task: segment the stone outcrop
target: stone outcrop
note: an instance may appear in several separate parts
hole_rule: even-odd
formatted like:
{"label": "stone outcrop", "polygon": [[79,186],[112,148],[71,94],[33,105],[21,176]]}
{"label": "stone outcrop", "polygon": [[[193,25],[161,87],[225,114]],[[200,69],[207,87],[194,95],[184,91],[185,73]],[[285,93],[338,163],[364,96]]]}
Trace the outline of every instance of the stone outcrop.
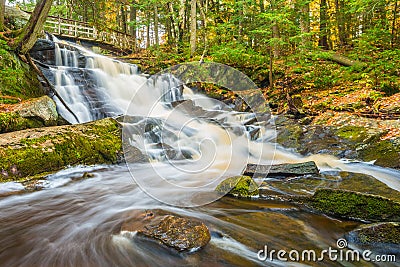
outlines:
{"label": "stone outcrop", "polygon": [[47,96],[43,96],[43,97],[31,99],[23,102],[19,104],[9,106],[8,111],[0,112],[0,133],[16,131],[32,128],[37,128],[45,126],[56,126],[59,118],[56,108],[56,105],[52,99]]}
{"label": "stone outcrop", "polygon": [[[38,129],[30,129],[21,131],[2,134],[0,136],[0,182],[15,180],[13,181],[23,180],[28,177],[48,172],[57,171],[67,166],[117,163],[122,160],[122,152],[121,129],[119,123],[109,118],[97,121],[79,125],[71,125],[50,127]],[[132,147],[131,153],[135,153],[137,161],[143,161],[147,158],[141,153],[139,149]]]}

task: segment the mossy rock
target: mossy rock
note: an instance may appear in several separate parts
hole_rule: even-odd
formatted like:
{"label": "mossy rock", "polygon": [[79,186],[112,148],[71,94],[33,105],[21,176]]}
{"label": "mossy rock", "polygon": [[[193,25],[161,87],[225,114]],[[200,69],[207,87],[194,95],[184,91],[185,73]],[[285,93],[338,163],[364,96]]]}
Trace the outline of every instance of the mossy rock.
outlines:
{"label": "mossy rock", "polygon": [[349,219],[353,219],[363,221],[377,222],[382,221],[400,221],[400,203],[383,197],[372,195],[342,190],[326,189],[321,189],[316,191],[314,195],[307,201],[306,201],[309,206],[323,213]]}
{"label": "mossy rock", "polygon": [[258,196],[259,192],[258,191],[258,186],[252,178],[248,176],[235,176],[226,179],[219,184],[216,188],[215,191],[221,194],[226,194],[239,197],[247,197]]}
{"label": "mossy rock", "polygon": [[377,140],[379,141],[369,143],[369,145],[365,146],[361,146],[358,152],[362,160],[366,161],[370,161],[375,160],[375,164],[383,167],[400,168],[400,146],[389,140]]}
{"label": "mossy rock", "polygon": [[[13,181],[22,181],[27,177],[46,172],[57,171],[67,166],[82,165],[105,164],[111,164],[119,162],[121,159],[122,152],[121,129],[119,124],[114,120],[109,118],[85,124],[42,128],[2,134],[0,136],[0,182]],[[138,149],[137,153],[141,154]]]}
{"label": "mossy rock", "polygon": [[16,54],[14,54],[4,41],[0,39],[0,104],[14,104],[18,101],[35,97],[44,96],[44,91],[34,70],[31,69],[29,65],[21,61]]}
{"label": "mossy rock", "polygon": [[319,189],[334,189],[345,190],[384,197],[400,203],[400,192],[391,188],[384,183],[369,175],[360,173],[344,172],[338,172],[340,173],[329,175],[323,174],[319,176],[305,177],[299,177],[295,179],[279,179],[281,180],[274,179],[264,181],[260,187],[260,194],[266,196],[275,196],[283,194],[294,196],[311,196]]}
{"label": "mossy rock", "polygon": [[349,238],[353,243],[360,244],[374,244],[379,243],[396,244],[400,245],[400,223],[396,222],[387,222],[383,223],[377,223],[364,225],[352,231],[348,234]]}
{"label": "mossy rock", "polygon": [[37,128],[47,126],[53,126],[57,125],[59,117],[56,109],[56,105],[52,99],[47,96],[43,96],[43,97],[31,99],[20,104],[13,105],[8,107],[12,110],[8,112],[0,112],[0,133],[10,132],[33,128]]}

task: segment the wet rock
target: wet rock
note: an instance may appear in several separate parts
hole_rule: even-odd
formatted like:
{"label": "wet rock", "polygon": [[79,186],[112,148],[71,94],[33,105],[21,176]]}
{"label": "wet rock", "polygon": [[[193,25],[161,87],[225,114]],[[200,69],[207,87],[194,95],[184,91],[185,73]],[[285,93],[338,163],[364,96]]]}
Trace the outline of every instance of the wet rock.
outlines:
{"label": "wet rock", "polygon": [[364,225],[352,231],[348,235],[348,239],[357,244],[370,244],[379,243],[396,244],[400,244],[400,223],[396,222],[386,222],[384,223],[377,223]]}
{"label": "wet rock", "polygon": [[[400,168],[400,136],[394,136],[390,138],[386,138],[387,129],[395,127],[399,123],[393,120],[391,121],[378,122],[375,120],[357,117],[347,114],[336,115],[332,118],[328,116],[325,120],[314,121],[312,125],[303,126],[300,121],[281,116],[276,119],[277,129],[277,142],[283,146],[288,148],[292,148],[302,155],[319,154],[328,154],[342,158],[354,159],[364,161],[375,161],[375,164],[383,167]],[[326,126],[323,125],[329,120],[332,125]]]}
{"label": "wet rock", "polygon": [[309,162],[290,164],[268,165],[248,164],[244,172],[245,175],[253,176],[258,177],[275,177],[280,176],[287,177],[294,176],[309,175],[314,174],[316,175],[320,173],[314,161],[309,161]]}
{"label": "wet rock", "polygon": [[56,105],[52,99],[47,96],[44,96],[39,98],[29,100],[12,106],[9,112],[0,113],[0,133],[16,131],[32,128],[36,128],[46,126],[52,126],[57,125],[59,116],[56,109]]}
{"label": "wet rock", "polygon": [[318,176],[304,176],[295,178],[266,180],[260,185],[260,195],[265,197],[285,195],[290,196],[311,196],[319,189],[337,189],[351,191],[355,191],[361,193],[385,197],[396,201],[400,201],[400,192],[387,186],[387,185],[371,176],[361,173],[339,172],[327,174],[323,173]]}
{"label": "wet rock", "polygon": [[38,39],[31,50],[31,52],[42,51],[47,50],[51,50],[55,49],[55,43],[50,40],[44,39]]}
{"label": "wet rock", "polygon": [[318,189],[310,199],[306,201],[307,205],[323,213],[349,219],[353,219],[363,221],[375,222],[384,221],[400,221],[400,203],[384,197],[349,191],[344,190],[324,189]]}
{"label": "wet rock", "polygon": [[121,231],[137,231],[138,235],[154,239],[169,247],[176,249],[178,251],[192,251],[197,250],[207,245],[211,238],[210,233],[206,225],[197,219],[182,217],[178,215],[165,214],[165,212],[156,210],[154,211],[146,211],[142,213],[136,211],[131,214],[129,219],[124,222],[121,227]]}
{"label": "wet rock", "polygon": [[[4,174],[0,173],[0,181],[7,181],[28,179],[27,177],[46,172],[57,171],[67,166],[117,163],[121,161],[122,152],[121,129],[119,123],[110,118],[79,125],[73,125],[50,127],[38,129],[30,129],[16,132],[0,134],[0,170],[4,170]],[[141,154],[139,150],[136,152]]]}
{"label": "wet rock", "polygon": [[226,194],[238,197],[246,197],[257,196],[259,192],[258,191],[258,186],[251,177],[247,176],[235,176],[226,179],[219,184],[216,188],[215,191],[221,194]]}

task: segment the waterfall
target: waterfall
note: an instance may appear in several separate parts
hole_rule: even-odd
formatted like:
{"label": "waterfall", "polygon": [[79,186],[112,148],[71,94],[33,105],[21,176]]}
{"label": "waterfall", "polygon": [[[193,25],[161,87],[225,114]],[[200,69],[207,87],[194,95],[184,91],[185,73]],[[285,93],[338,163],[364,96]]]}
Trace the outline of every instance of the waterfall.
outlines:
{"label": "waterfall", "polygon": [[[147,192],[156,198],[170,204],[185,203],[192,201],[193,195],[200,191],[211,192],[225,177],[240,174],[248,163],[265,164],[273,164],[291,162],[315,161],[320,169],[330,171],[345,170],[370,174],[391,187],[400,190],[398,179],[391,173],[387,173],[374,167],[367,167],[361,164],[348,164],[336,158],[325,155],[316,155],[306,158],[281,149],[277,149],[274,140],[276,134],[272,116],[265,116],[259,121],[255,113],[236,112],[221,102],[196,93],[175,76],[166,72],[149,78],[139,73],[137,66],[97,54],[78,45],[55,39],[54,65],[51,69],[56,90],[61,97],[73,111],[78,120],[55,98],[59,112],[64,118],[73,123],[81,123],[108,117],[126,115],[122,122],[124,144],[137,148],[152,161],[153,167],[148,175],[153,178],[134,177],[137,183]],[[241,78],[231,74],[227,82],[240,87]],[[176,188],[169,191],[159,190],[172,184]],[[175,195],[170,192],[176,189]]]}

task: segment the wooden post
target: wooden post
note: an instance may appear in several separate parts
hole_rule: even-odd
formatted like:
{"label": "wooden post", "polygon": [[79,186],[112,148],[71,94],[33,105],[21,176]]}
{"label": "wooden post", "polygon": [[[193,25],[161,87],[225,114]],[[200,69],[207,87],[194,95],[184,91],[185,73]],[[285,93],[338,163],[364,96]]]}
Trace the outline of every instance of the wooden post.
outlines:
{"label": "wooden post", "polygon": [[61,19],[59,15],[58,18],[58,34],[61,35]]}
{"label": "wooden post", "polygon": [[74,37],[78,37],[78,32],[77,34],[78,26],[76,21],[74,22],[75,28]]}

